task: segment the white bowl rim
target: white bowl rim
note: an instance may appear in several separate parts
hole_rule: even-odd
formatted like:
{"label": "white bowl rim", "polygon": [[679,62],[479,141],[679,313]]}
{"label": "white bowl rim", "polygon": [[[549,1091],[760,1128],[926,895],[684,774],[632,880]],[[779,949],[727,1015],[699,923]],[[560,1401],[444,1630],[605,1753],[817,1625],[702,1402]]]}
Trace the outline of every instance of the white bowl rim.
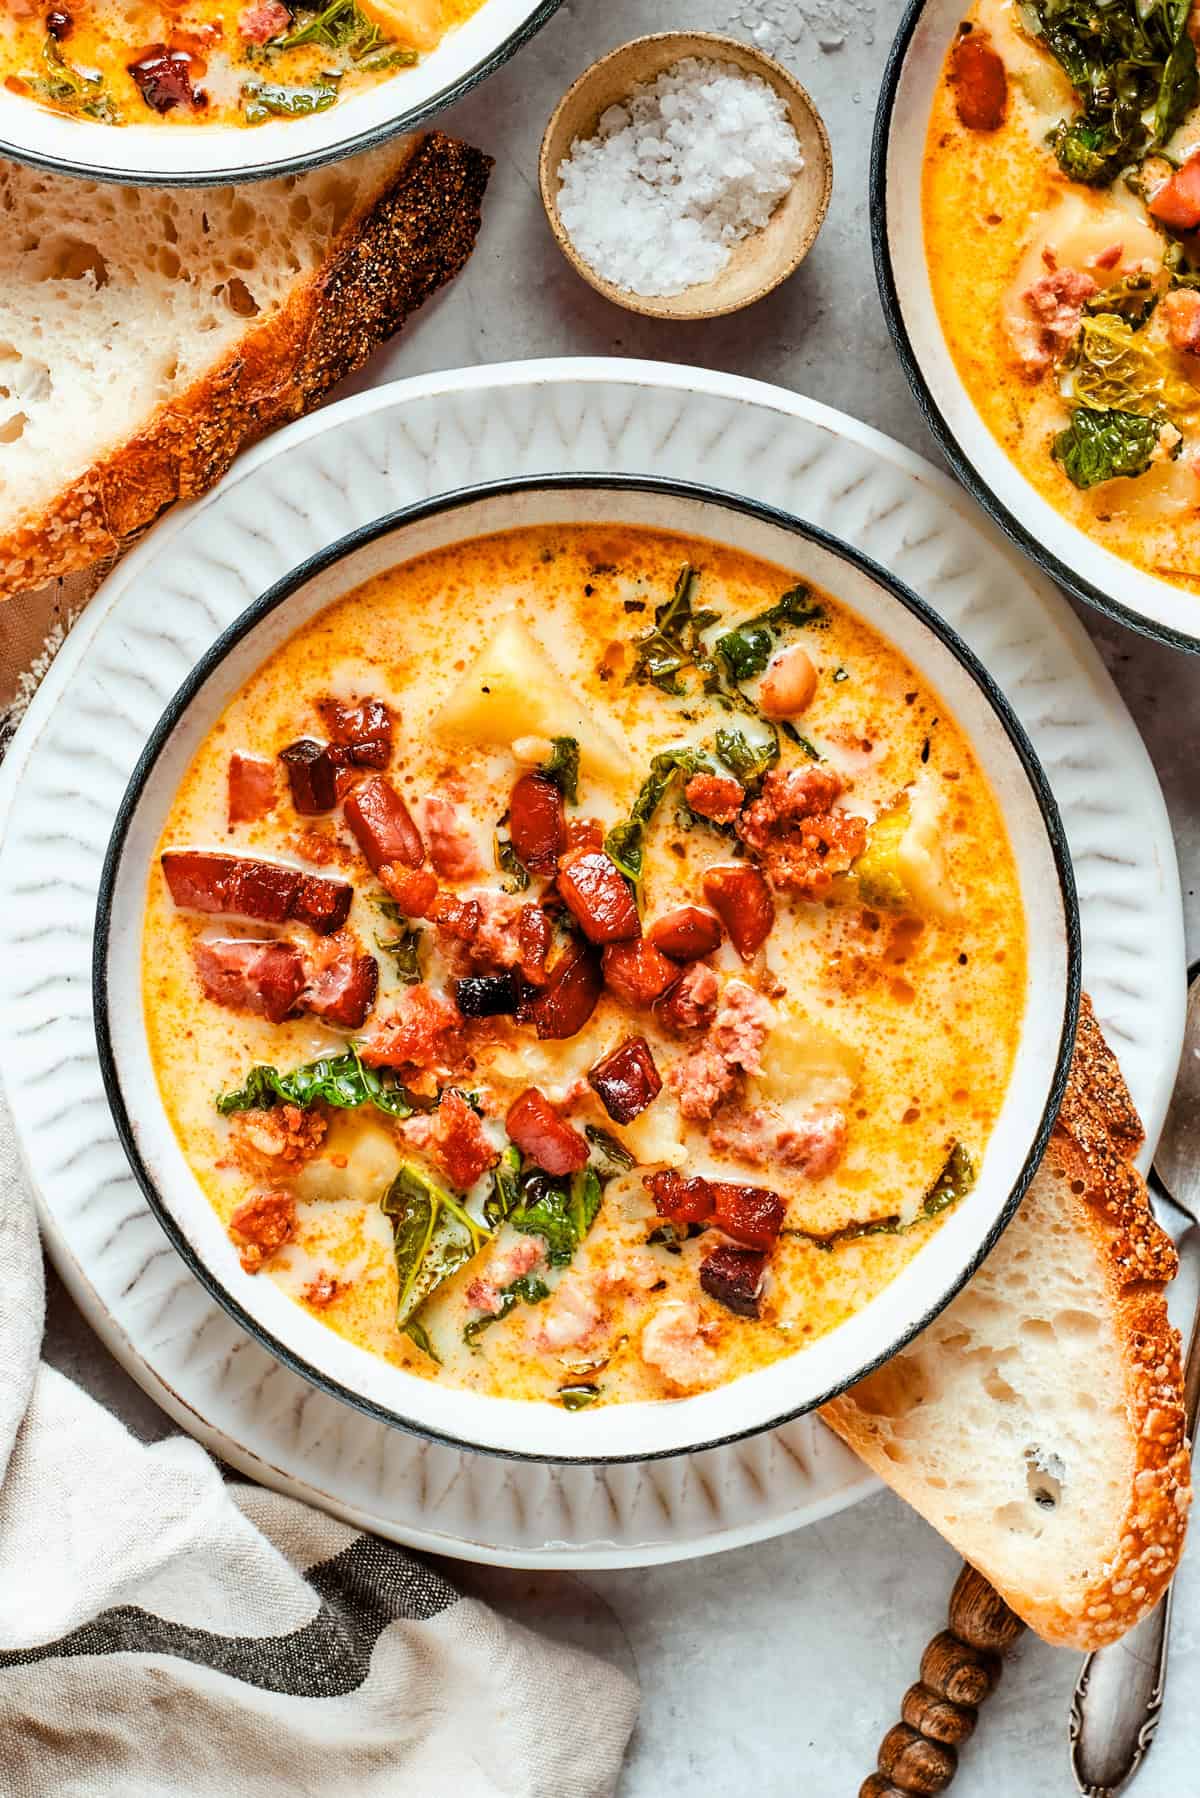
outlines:
{"label": "white bowl rim", "polygon": [[[44,119],[60,120],[81,144],[95,144],[96,156],[59,155],[0,128],[0,156],[50,173],[129,186],[200,188],[248,183],[305,172],[379,147],[393,137],[417,129],[471,92],[526,45],[557,11],[563,0],[506,0],[510,6],[528,8],[505,34],[444,84],[397,112],[340,136],[322,125],[320,142],[303,147],[322,121],[351,123],[362,102],[372,94],[385,95],[404,72],[319,114],[257,126],[198,125],[193,127],[148,124],[118,127],[57,114],[33,101],[12,96],[11,117],[20,118],[20,107]],[[181,137],[187,131],[190,144],[219,142],[280,142],[280,153],[242,162],[208,163],[207,153],[197,167],[164,165],[152,155],[123,160],[115,152],[122,142],[142,143]],[[489,0],[442,41],[446,44],[485,13]]]}
{"label": "white bowl rim", "polygon": [[[888,165],[892,123],[909,50],[930,0],[909,0],[885,64],[876,111],[869,165],[869,220],[876,279],[886,324],[899,360],[931,434],[960,482],[1006,535],[1048,575],[1073,596],[1141,634],[1190,653],[1200,653],[1200,596],[1196,596],[1197,631],[1189,632],[1117,599],[1112,592],[1081,574],[1047,546],[983,476],[939,404],[913,344],[905,318],[890,247],[888,217]],[[1126,579],[1139,576],[1149,584],[1153,578],[1113,555],[1114,580],[1123,568]],[[1093,541],[1075,527],[1067,526],[1089,546]],[[1038,499],[1022,475],[1021,487]],[[1169,582],[1152,582],[1170,591]]]}
{"label": "white bowl rim", "polygon": [[[575,472],[524,476],[456,488],[397,509],[353,530],[303,561],[250,604],[215,640],[184,679],[148,738],[122,797],[105,855],[97,895],[92,963],[93,1014],[100,1070],[118,1138],[142,1193],[179,1256],[217,1302],[261,1347],[310,1384],[384,1423],[451,1446],[510,1460],[614,1465],[694,1454],[773,1430],[822,1406],[895,1355],[939,1315],[978,1269],[1016,1214],[1049,1142],[1069,1076],[1082,991],[1082,944],[1075,880],[1065,828],[1039,757],[1006,696],[961,636],[919,596],[875,560],[818,525],[760,501],[686,480],[651,475]],[[841,560],[879,587],[930,631],[973,681],[1006,736],[1035,801],[1057,878],[1063,937],[1063,1013],[1047,1096],[1011,1191],[971,1255],[915,1320],[827,1389],[782,1412],[711,1437],[663,1448],[645,1447],[618,1453],[537,1451],[475,1441],[415,1420],[345,1384],[278,1339],[229,1289],[197,1253],[162,1194],[144,1156],[122,1086],[110,1018],[108,967],[114,931],[114,902],[126,841],[149,777],[190,704],[227,657],[265,618],[314,579],[366,546],[407,525],[499,497],[545,492],[569,494],[583,490],[660,496],[705,504],[767,523]]]}

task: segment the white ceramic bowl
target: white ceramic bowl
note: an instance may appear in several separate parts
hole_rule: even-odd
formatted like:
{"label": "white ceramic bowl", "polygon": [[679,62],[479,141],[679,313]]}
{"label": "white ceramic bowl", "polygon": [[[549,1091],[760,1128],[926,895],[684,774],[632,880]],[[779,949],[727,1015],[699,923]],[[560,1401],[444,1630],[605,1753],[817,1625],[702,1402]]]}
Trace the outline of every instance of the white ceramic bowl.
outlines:
{"label": "white ceramic bowl", "polygon": [[921,196],[923,155],[930,110],[947,49],[966,9],[964,0],[910,0],[886,66],[876,117],[871,164],[869,209],[877,278],[887,320],[898,354],[930,429],[955,472],[994,519],[1041,567],[1074,595],[1140,631],[1181,648],[1200,652],[1200,596],[1139,570],[1094,541],[1048,504],[1012,463],[979,414],[956,369],[937,316],[925,256]]}
{"label": "white ceramic bowl", "polygon": [[[183,684],[147,743],[118,813],[99,889],[94,959],[96,1029],[101,1064],[119,1135],[147,1198],[177,1250],[218,1301],[264,1346],[312,1383],[389,1422],[470,1447],[522,1457],[608,1461],[691,1451],[772,1426],[818,1405],[895,1351],[945,1305],[985,1255],[1013,1214],[1045,1146],[1068,1069],[1079,997],[1079,930],[1071,868],[1059,814],[1033,750],[1003,696],[955,633],[917,598],[855,551],[813,526],[743,499],[653,478],[580,475],[531,479],[436,497],[355,532],[304,565],[260,598],[221,636]],[[999,802],[1015,852],[1028,928],[1029,964],[1025,1015],[1010,1088],[973,1190],[892,1284],[845,1324],[792,1356],[713,1392],[669,1402],[640,1402],[566,1414],[559,1408],[444,1388],[403,1371],[349,1344],[284,1295],[269,1279],[249,1277],[180,1150],[159,1098],[146,1038],[140,979],[142,919],[149,866],[176,788],[192,756],[232,695],[275,649],[316,613],[381,570],[448,544],[503,529],[550,522],[642,524],[724,542],[825,587],[883,634],[925,675],[968,734]]]}
{"label": "white ceramic bowl", "polygon": [[484,0],[477,12],[413,67],[307,118],[271,121],[255,127],[137,123],[116,127],[58,113],[0,88],[0,155],[59,172],[130,184],[197,186],[249,181],[294,172],[371,148],[397,133],[418,127],[484,79],[526,43],[556,10],[561,0]]}

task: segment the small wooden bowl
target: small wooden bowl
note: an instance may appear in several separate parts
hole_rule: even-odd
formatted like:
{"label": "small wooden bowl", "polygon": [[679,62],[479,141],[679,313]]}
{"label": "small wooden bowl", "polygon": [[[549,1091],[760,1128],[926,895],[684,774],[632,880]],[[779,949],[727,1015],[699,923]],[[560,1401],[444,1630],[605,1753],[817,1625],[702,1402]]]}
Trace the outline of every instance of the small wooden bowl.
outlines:
{"label": "small wooden bowl", "polygon": [[[815,240],[828,208],[832,186],[832,156],[824,123],[805,90],[781,64],[749,45],[718,33],[669,32],[634,39],[593,63],[571,86],[552,115],[543,138],[539,162],[540,190],[546,214],[560,249],[579,274],[602,295],[622,307],[647,316],[680,320],[712,318],[738,310],[765,296],[796,270]],[[580,256],[564,228],[558,209],[559,169],[575,139],[594,137],[600,115],[612,104],[624,101],[636,85],[654,80],[664,70],[688,56],[730,63],[767,81],[783,97],[805,164],[765,227],[734,246],[729,263],[715,278],[670,296],[644,296],[606,281]]]}

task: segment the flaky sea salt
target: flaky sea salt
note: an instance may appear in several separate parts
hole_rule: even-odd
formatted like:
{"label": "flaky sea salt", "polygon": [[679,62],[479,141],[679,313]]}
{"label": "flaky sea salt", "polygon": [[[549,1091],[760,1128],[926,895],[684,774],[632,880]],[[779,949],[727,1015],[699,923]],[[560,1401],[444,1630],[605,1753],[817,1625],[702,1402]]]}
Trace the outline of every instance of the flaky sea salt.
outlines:
{"label": "flaky sea salt", "polygon": [[804,164],[783,99],[771,85],[729,63],[687,57],[601,114],[595,138],[575,140],[560,167],[559,217],[580,256],[605,280],[643,296],[669,296],[714,278],[728,264],[734,244],[764,226]]}

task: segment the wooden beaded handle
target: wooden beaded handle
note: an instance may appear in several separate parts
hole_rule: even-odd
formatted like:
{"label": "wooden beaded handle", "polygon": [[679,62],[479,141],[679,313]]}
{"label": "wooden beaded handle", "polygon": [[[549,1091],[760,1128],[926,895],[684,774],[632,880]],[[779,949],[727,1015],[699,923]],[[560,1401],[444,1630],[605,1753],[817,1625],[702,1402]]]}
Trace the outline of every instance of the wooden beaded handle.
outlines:
{"label": "wooden beaded handle", "polygon": [[901,1703],[902,1720],[887,1732],[878,1750],[878,1768],[860,1787],[859,1798],[927,1798],[944,1790],[955,1776],[959,1749],[975,1729],[978,1706],[991,1692],[1001,1676],[1001,1657],[1025,1627],[987,1580],[970,1565],[964,1565],[950,1597],[947,1628],[931,1640],[922,1656],[919,1681],[908,1689]]}

